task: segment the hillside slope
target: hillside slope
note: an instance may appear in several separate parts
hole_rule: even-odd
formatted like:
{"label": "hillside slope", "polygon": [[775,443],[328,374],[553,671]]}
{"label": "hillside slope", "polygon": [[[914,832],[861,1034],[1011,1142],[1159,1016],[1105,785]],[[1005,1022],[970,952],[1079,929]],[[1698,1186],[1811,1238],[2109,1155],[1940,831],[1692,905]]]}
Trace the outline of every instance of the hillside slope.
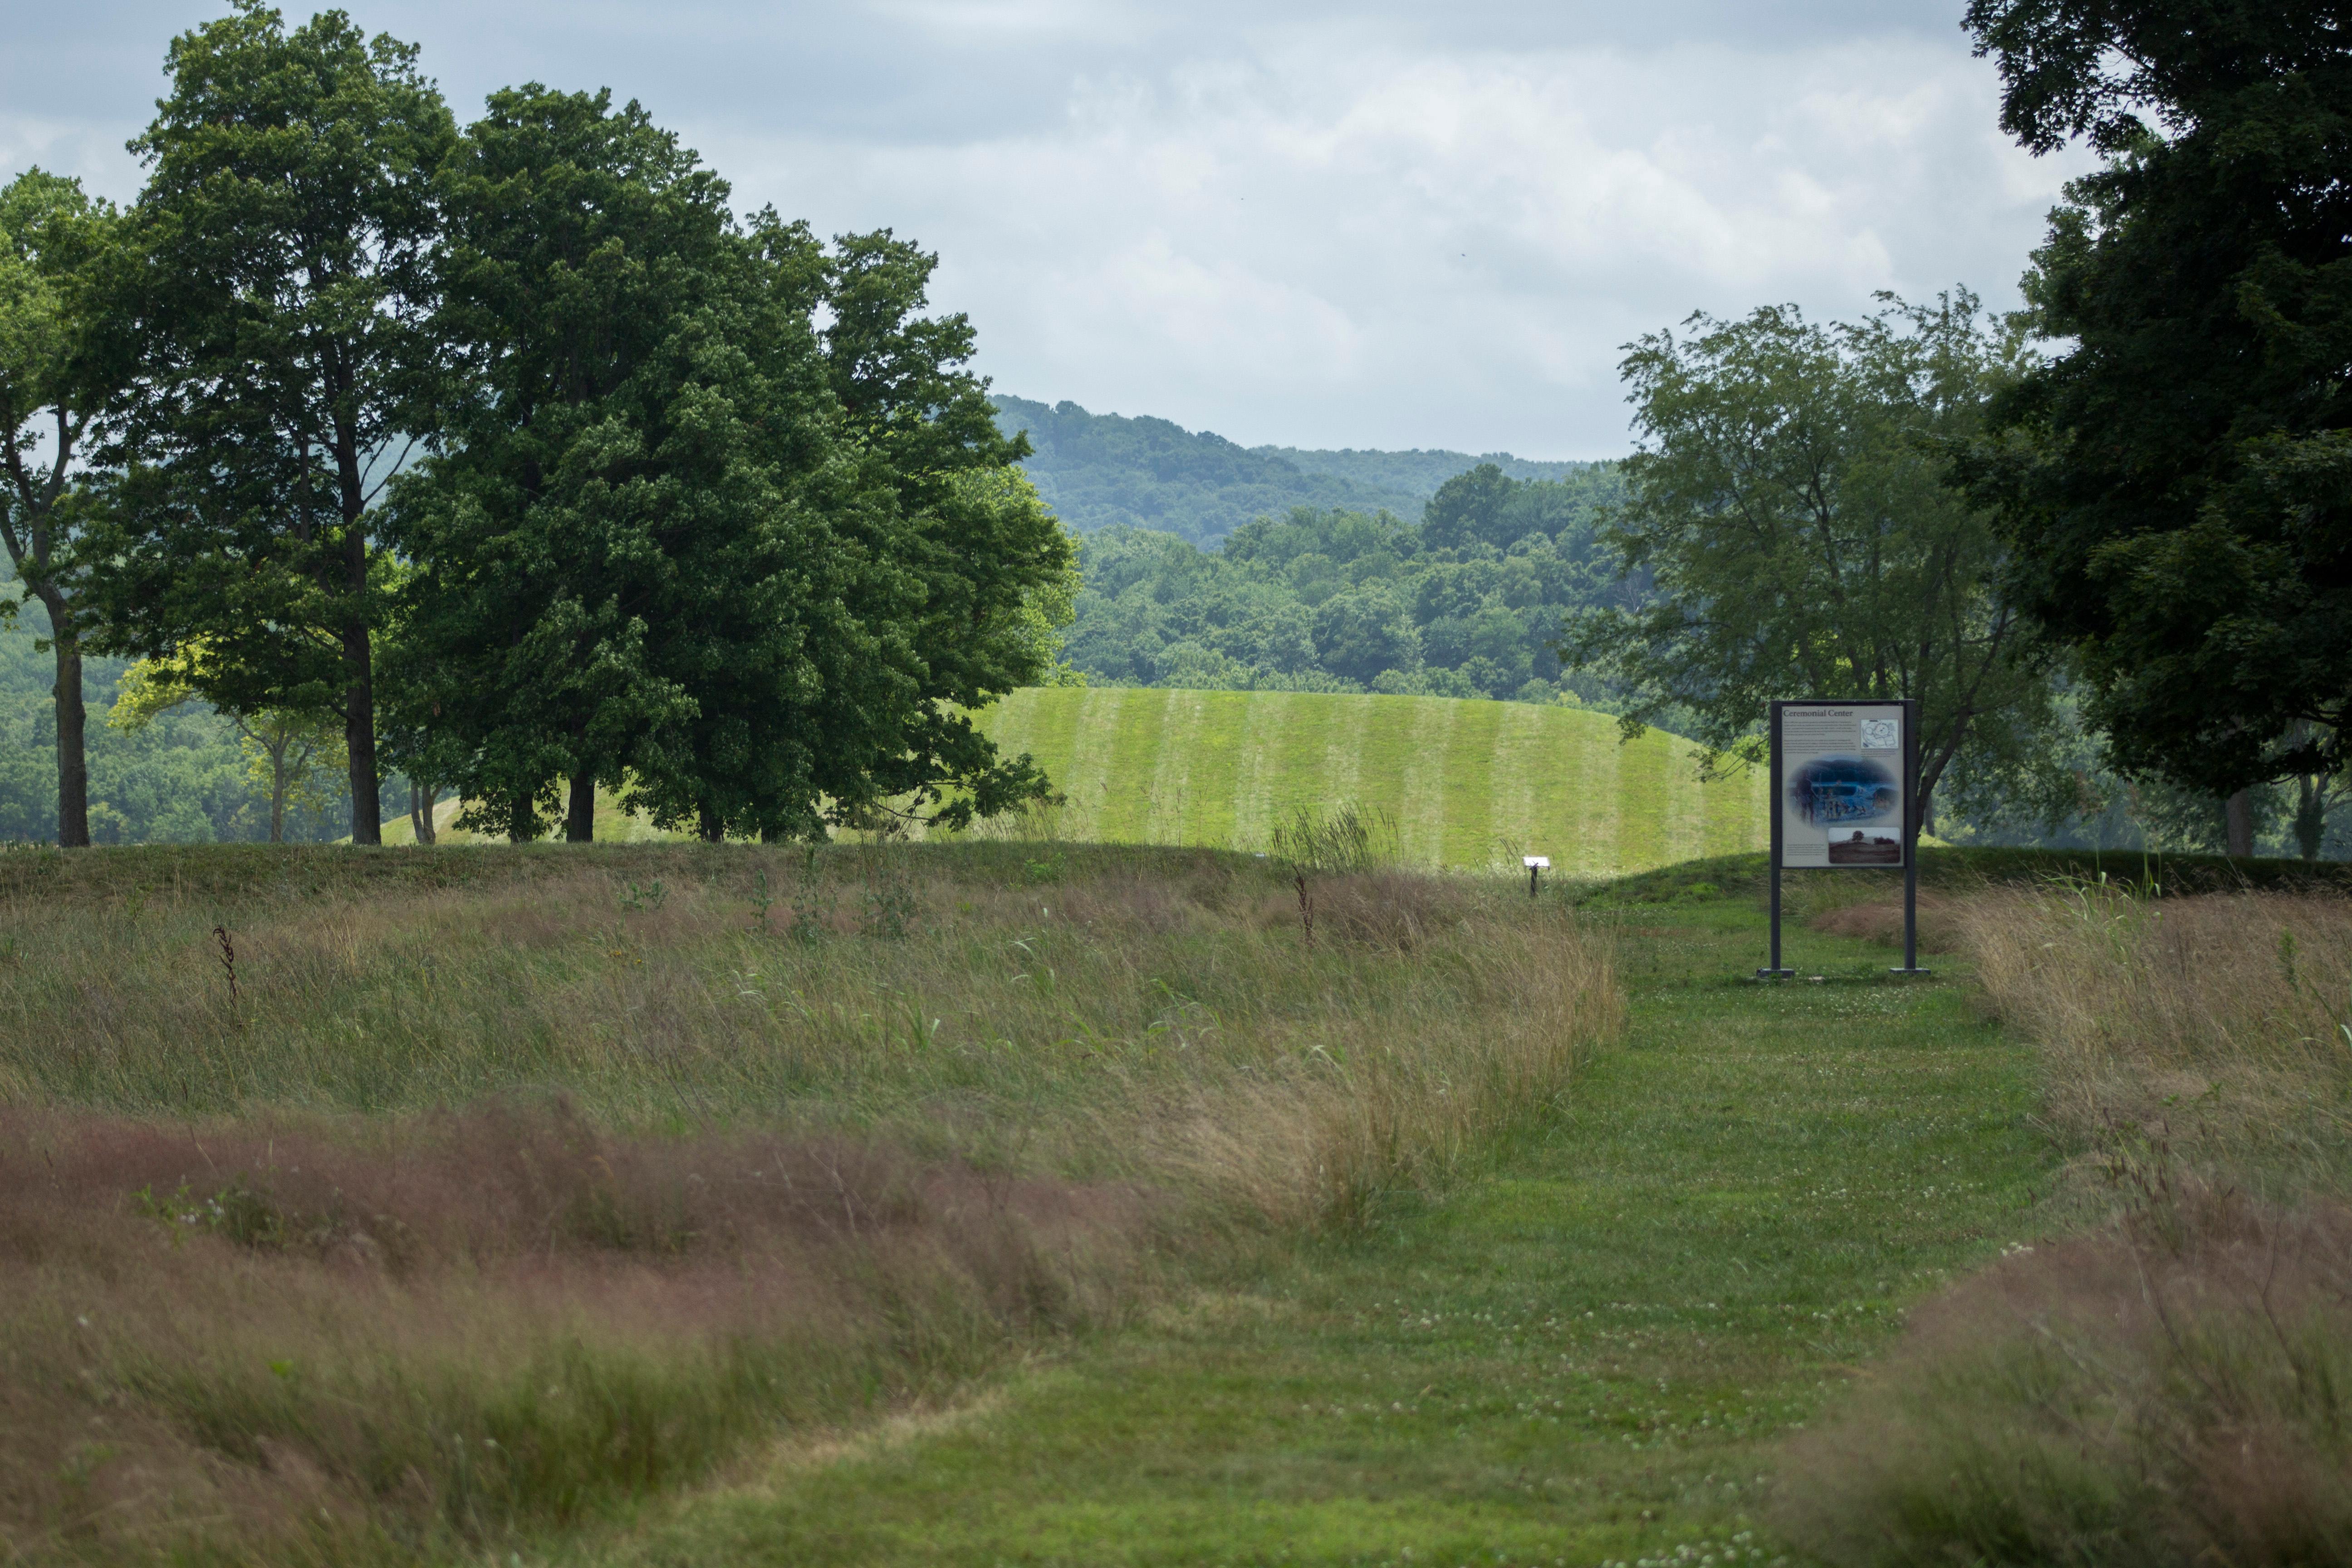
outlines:
{"label": "hillside slope", "polygon": [[1066,798],[1054,829],[1068,840],[1263,846],[1273,825],[1296,807],[1352,801],[1389,816],[1409,863],[1465,868],[1516,863],[1519,853],[1548,854],[1559,874],[1612,877],[1694,858],[1760,848],[1765,838],[1764,782],[1755,773],[1703,785],[1696,782],[1692,742],[1657,731],[1624,745],[1610,715],[1573,708],[1449,699],[1282,692],[1060,688],[1020,690],[985,711],[980,721],[1004,752],[1034,754]]}
{"label": "hillside slope", "polygon": [[1264,445],[1250,450],[1258,455],[1286,461],[1305,473],[1332,476],[1370,487],[1413,495],[1425,502],[1446,480],[1482,464],[1492,464],[1510,478],[1524,480],[1567,481],[1611,465],[1599,461],[1525,459],[1507,453],[1468,454],[1444,449],[1309,449]]}
{"label": "hillside slope", "polygon": [[[1297,807],[1356,803],[1392,823],[1401,857],[1412,864],[1464,869],[1515,865],[1520,853],[1549,855],[1558,875],[1601,879],[1764,847],[1764,783],[1755,773],[1700,785],[1691,742],[1656,731],[1623,745],[1610,715],[1575,708],[1433,698],[1116,688],[1024,689],[982,712],[979,722],[1006,754],[1032,753],[1066,802],[1040,823],[1060,840],[1263,848],[1272,826]],[[600,790],[596,833],[604,843],[678,839],[627,814]],[[459,805],[453,798],[436,811],[445,844],[476,841],[452,826]],[[386,814],[385,843],[410,842],[408,818]]]}
{"label": "hillside slope", "polygon": [[1281,517],[1296,506],[1393,514],[1408,523],[1416,521],[1440,483],[1483,462],[1495,462],[1514,478],[1571,480],[1593,471],[1610,471],[1604,464],[1526,461],[1503,453],[1478,457],[1446,451],[1306,450],[1270,447],[1245,448],[1213,433],[1191,431],[1162,418],[1096,414],[1067,401],[1053,405],[998,394],[998,423],[1007,434],[1026,430],[1035,451],[1022,468],[1066,525],[1077,534],[1121,525],[1172,533],[1206,547],[1260,516]]}

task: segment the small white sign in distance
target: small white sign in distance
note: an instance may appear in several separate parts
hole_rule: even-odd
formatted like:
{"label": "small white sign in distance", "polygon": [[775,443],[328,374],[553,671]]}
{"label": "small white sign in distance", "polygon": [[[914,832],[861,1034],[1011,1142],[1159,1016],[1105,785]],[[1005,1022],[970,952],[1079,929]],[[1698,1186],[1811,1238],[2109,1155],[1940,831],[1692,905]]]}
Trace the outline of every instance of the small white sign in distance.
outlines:
{"label": "small white sign in distance", "polygon": [[1538,856],[1523,856],[1523,867],[1532,869],[1548,869],[1550,866],[1548,857]]}

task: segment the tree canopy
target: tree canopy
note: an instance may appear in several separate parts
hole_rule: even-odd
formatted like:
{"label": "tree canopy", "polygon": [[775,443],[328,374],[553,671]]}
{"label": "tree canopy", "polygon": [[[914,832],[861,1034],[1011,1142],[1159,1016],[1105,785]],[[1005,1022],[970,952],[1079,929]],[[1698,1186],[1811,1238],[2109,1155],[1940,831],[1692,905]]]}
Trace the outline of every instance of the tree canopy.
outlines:
{"label": "tree canopy", "polygon": [[1971,450],[1960,470],[1972,496],[2000,510],[2018,606],[2074,654],[2086,683],[2086,712],[2119,768],[2223,795],[2292,773],[2324,779],[2344,770],[2352,684],[2352,40],[2339,5],[2215,0],[1974,0],[1966,23],[2001,70],[2004,126],[2036,153],[2081,140],[2109,158],[2104,169],[2073,184],[2026,280],[2035,328],[2062,346],[1995,401],[1992,437]]}
{"label": "tree canopy", "polygon": [[969,711],[1054,669],[1076,592],[1072,543],[1018,469],[1028,445],[1000,431],[966,318],[927,309],[936,258],[887,230],[821,242],[805,225],[733,210],[728,185],[635,104],[531,85],[498,92],[462,132],[409,46],[328,10],[296,26],[259,0],[239,1],[171,43],[169,90],[137,141],[146,187],[120,222],[70,183],[33,170],[0,194],[0,414],[9,417],[0,542],[57,654],[54,741],[60,837],[81,843],[82,645],[137,658],[110,746],[178,726],[197,700],[234,718],[277,837],[330,799],[308,775],[341,757],[354,842],[381,841],[381,743],[419,802],[453,784],[469,798],[470,826],[535,837],[552,816],[589,837],[600,784],[663,826],[720,835],[802,836],[892,812],[965,821],[1045,789],[1027,758],[999,758]]}
{"label": "tree canopy", "polygon": [[1624,463],[1628,498],[1601,531],[1625,566],[1653,574],[1654,595],[1637,609],[1601,608],[1580,618],[1563,645],[1570,662],[1615,673],[1637,696],[1623,718],[1629,731],[1675,709],[1694,716],[1693,733],[1721,754],[1753,762],[1764,742],[1758,720],[1774,697],[1920,700],[1923,801],[1958,761],[1980,780],[2011,780],[2033,764],[2050,712],[2049,681],[2020,654],[2018,619],[1995,589],[2003,557],[1989,514],[1945,487],[1942,450],[1979,430],[1987,399],[2025,363],[2015,332],[1986,320],[1965,291],[1923,307],[1893,302],[1863,322],[1822,326],[1790,306],[1761,308],[1739,321],[1694,316],[1685,333],[1656,332],[1633,344],[1622,368],[1633,390],[1641,448]]}
{"label": "tree canopy", "polygon": [[1481,458],[1453,451],[1317,450],[1271,446],[1245,447],[1209,431],[1191,431],[1165,418],[1092,413],[1075,403],[1046,404],[999,395],[993,399],[1003,429],[1026,434],[1035,451],[1022,466],[1068,529],[1081,535],[1118,525],[1175,534],[1205,549],[1261,517],[1284,517],[1297,508],[1416,518],[1440,484],[1485,462],[1515,479],[1575,483],[1602,464],[1530,461],[1498,453]]}
{"label": "tree canopy", "polygon": [[431,256],[439,233],[435,179],[456,135],[449,113],[407,44],[362,33],[332,10],[293,30],[257,0],[240,0],[234,13],[175,38],[168,58],[173,87],[133,149],[147,162],[150,180],[130,216],[129,258],[108,305],[129,390],[121,409],[124,482],[108,544],[106,638],[115,650],[167,657],[202,642],[205,697],[232,712],[277,708],[343,714],[357,843],[380,841],[373,650],[390,567],[373,529],[383,479],[417,427],[416,387],[440,351],[428,330]]}
{"label": "tree canopy", "polygon": [[921,316],[932,258],[886,234],[850,237],[831,249],[770,213],[739,225],[724,184],[635,105],[530,87],[495,95],[442,179],[448,226],[436,330],[446,353],[434,455],[396,483],[390,532],[406,563],[394,658],[395,734],[411,772],[457,786],[474,804],[468,824],[534,837],[568,784],[567,835],[590,837],[600,782],[662,825],[719,835],[805,836],[895,800],[957,818],[1043,787],[1025,764],[1002,763],[961,710],[1042,674],[1053,650],[1034,633],[1038,595],[1066,599],[1067,541],[1010,468],[1026,447],[999,435],[981,382],[955,367],[972,352],[968,321]]}
{"label": "tree canopy", "polygon": [[[56,830],[62,846],[83,847],[91,843],[81,642],[89,615],[86,566],[79,548],[90,514],[86,458],[96,418],[115,389],[101,354],[94,350],[98,312],[91,299],[93,282],[113,260],[118,220],[110,205],[89,199],[77,182],[34,168],[0,189],[0,443],[6,484],[0,488],[0,544],[12,574],[42,607],[54,667]],[[0,622],[14,616],[14,597],[0,601]]]}

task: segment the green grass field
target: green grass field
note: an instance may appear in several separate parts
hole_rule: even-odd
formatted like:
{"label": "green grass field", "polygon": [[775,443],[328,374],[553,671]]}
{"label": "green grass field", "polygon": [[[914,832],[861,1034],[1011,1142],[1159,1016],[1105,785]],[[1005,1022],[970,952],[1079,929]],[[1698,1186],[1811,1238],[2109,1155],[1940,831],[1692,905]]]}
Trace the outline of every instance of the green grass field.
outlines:
{"label": "green grass field", "polygon": [[[1398,858],[1410,865],[1458,870],[1515,866],[1520,854],[1548,855],[1557,875],[1595,880],[1763,847],[1765,782],[1758,772],[1701,784],[1693,742],[1658,731],[1623,744],[1612,717],[1588,710],[1447,699],[1301,693],[1054,688],[1020,689],[980,714],[981,726],[1007,755],[1029,752],[1041,763],[1066,804],[1025,826],[1067,841],[1262,849],[1272,826],[1295,810],[1355,803],[1393,824]],[[595,830],[600,842],[671,839],[601,795]],[[446,842],[472,840],[451,826],[459,806],[448,800],[436,812]],[[387,845],[412,840],[405,816],[385,820]]]}
{"label": "green grass field", "polygon": [[1514,864],[1521,853],[1548,855],[1559,875],[1600,879],[1762,846],[1765,784],[1757,773],[1701,785],[1692,742],[1654,731],[1631,744],[1621,743],[1613,717],[1586,710],[1448,699],[1294,693],[1060,688],[1019,690],[982,713],[982,724],[1003,752],[1034,754],[1066,800],[1053,831],[1068,839],[1261,848],[1273,825],[1295,809],[1354,802],[1391,820],[1404,863],[1461,869]]}

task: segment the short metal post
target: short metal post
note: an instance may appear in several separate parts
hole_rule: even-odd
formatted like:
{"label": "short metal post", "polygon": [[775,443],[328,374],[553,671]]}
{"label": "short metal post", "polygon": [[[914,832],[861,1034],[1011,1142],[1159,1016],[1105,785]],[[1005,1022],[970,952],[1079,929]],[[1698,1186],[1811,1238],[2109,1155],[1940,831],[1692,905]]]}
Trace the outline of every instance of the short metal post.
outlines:
{"label": "short metal post", "polygon": [[1781,710],[1784,704],[1777,700],[1769,704],[1768,719],[1769,800],[1768,838],[1769,930],[1769,968],[1757,970],[1758,978],[1792,977],[1794,971],[1781,966],[1781,865],[1783,855]]}
{"label": "short metal post", "polygon": [[1539,868],[1529,866],[1529,895],[1532,900],[1538,896],[1538,879],[1539,876]]}
{"label": "short metal post", "polygon": [[1904,903],[1905,926],[1904,967],[1906,972],[1916,972],[1916,907],[1917,889],[1916,833],[1915,828],[1906,850]]}
{"label": "short metal post", "polygon": [[1890,972],[1906,974],[1927,974],[1933,972],[1920,968],[1916,962],[1916,920],[1918,839],[1923,815],[1917,797],[1918,775],[1917,722],[1920,706],[1916,699],[1905,700],[1906,772],[1905,799],[1906,821],[1905,828],[1904,966]]}

